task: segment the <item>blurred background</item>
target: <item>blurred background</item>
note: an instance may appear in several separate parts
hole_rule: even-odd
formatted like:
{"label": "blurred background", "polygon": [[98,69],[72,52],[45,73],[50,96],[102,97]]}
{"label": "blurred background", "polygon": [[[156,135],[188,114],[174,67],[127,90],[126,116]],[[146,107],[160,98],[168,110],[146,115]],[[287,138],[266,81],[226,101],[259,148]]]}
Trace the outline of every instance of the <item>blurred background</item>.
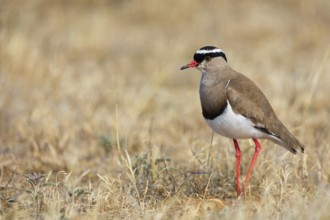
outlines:
{"label": "blurred background", "polygon": [[[13,175],[26,173],[72,171],[76,176],[89,169],[92,174],[101,173],[110,177],[118,175],[118,147],[126,148],[131,156],[157,151],[160,157],[168,157],[177,167],[187,167],[196,162],[196,157],[207,158],[212,132],[203,121],[198,94],[200,74],[197,70],[180,71],[180,67],[192,60],[193,53],[202,46],[213,45],[225,51],[230,65],[256,82],[269,99],[280,119],[306,146],[308,171],[313,172],[317,182],[330,182],[330,169],[323,169],[330,166],[330,123],[330,64],[329,60],[330,40],[330,1],[324,0],[302,1],[295,0],[277,1],[196,1],[107,0],[71,0],[32,0],[28,1],[0,0],[0,7],[0,165],[2,182]],[[228,162],[228,169],[234,173],[234,149],[230,140],[215,135],[213,141],[212,160],[215,167]],[[290,160],[285,150],[265,141],[263,155],[260,160],[268,159],[276,163],[276,159],[284,154]],[[241,142],[246,153],[245,168],[249,162],[253,149],[250,142]],[[91,174],[89,178],[93,181],[96,177]],[[22,183],[16,178],[17,187]],[[229,177],[234,183],[234,175]]]}

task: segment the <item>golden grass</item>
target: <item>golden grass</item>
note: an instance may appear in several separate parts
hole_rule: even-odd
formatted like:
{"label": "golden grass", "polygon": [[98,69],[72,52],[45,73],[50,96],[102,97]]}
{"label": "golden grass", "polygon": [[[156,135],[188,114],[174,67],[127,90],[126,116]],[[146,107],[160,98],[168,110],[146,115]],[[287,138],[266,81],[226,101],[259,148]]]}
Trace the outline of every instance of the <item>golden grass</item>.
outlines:
{"label": "golden grass", "polygon": [[[1,13],[0,34],[0,182],[1,192],[0,215],[5,219],[109,219],[113,218],[144,219],[246,219],[330,219],[330,101],[330,53],[329,2],[325,0],[307,1],[224,1],[220,2],[204,1],[94,1],[90,0],[76,1],[13,1],[5,0],[0,2]],[[205,45],[215,45],[225,50],[230,64],[237,70],[244,73],[255,81],[267,95],[279,117],[306,146],[306,154],[294,156],[284,149],[266,141],[262,141],[263,148],[253,173],[245,200],[235,201],[235,155],[232,141],[215,134],[211,144],[212,132],[202,120],[198,94],[199,72],[192,70],[180,73],[179,68],[190,60],[195,50]],[[242,173],[245,174],[254,150],[252,141],[240,141],[243,155]]]}

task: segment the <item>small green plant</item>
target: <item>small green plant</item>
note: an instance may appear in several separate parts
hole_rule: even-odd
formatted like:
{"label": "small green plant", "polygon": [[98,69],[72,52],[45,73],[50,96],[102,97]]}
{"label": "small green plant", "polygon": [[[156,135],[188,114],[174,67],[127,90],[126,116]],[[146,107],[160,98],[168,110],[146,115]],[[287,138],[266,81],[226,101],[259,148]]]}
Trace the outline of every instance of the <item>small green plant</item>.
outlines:
{"label": "small green plant", "polygon": [[24,180],[31,186],[31,189],[26,189],[26,192],[30,194],[31,194],[33,202],[34,216],[36,219],[40,219],[41,218],[40,214],[43,206],[43,187],[47,185],[44,179],[47,175],[46,174],[34,173],[32,174],[26,174],[23,176],[27,179]]}

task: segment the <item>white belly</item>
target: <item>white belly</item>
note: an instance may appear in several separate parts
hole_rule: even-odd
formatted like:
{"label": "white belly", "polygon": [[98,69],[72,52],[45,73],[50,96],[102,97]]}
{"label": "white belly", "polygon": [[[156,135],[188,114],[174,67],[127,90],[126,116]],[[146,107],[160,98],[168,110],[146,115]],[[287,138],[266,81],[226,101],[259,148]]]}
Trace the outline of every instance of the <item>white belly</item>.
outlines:
{"label": "white belly", "polygon": [[223,113],[219,116],[212,120],[206,119],[205,120],[210,127],[217,133],[223,136],[233,139],[259,138],[265,138],[265,134],[254,128],[254,126],[253,122],[249,119],[248,119],[241,115],[234,113],[231,106],[229,102],[227,100],[227,106]]}

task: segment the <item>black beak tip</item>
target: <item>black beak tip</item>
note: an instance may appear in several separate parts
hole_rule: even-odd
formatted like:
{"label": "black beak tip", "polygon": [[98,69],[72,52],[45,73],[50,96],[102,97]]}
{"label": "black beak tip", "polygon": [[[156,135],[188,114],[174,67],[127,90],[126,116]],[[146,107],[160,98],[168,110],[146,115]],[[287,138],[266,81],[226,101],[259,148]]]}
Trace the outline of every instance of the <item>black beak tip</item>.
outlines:
{"label": "black beak tip", "polygon": [[189,66],[187,65],[185,65],[181,67],[180,70],[183,70],[189,68]]}

